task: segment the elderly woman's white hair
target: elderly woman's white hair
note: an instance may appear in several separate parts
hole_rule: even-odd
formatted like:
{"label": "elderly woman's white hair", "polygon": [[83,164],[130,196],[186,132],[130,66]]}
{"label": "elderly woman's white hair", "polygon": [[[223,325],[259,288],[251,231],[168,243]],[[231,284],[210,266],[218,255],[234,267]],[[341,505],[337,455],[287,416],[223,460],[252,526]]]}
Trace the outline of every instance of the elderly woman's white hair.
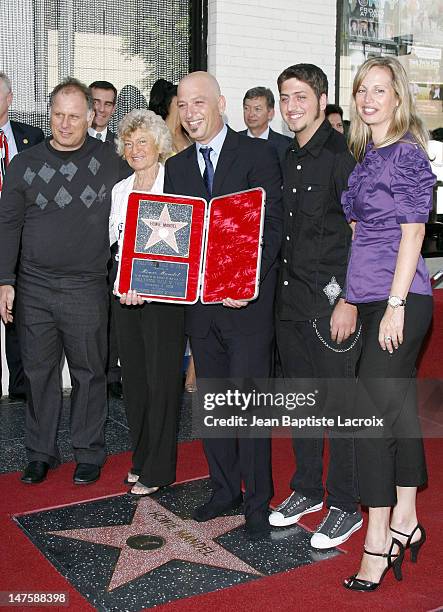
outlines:
{"label": "elderly woman's white hair", "polygon": [[117,151],[120,156],[124,157],[124,139],[138,129],[146,130],[153,139],[159,151],[159,159],[163,164],[172,153],[172,138],[170,132],[163,119],[152,111],[145,109],[135,109],[122,118],[118,125],[116,143]]}

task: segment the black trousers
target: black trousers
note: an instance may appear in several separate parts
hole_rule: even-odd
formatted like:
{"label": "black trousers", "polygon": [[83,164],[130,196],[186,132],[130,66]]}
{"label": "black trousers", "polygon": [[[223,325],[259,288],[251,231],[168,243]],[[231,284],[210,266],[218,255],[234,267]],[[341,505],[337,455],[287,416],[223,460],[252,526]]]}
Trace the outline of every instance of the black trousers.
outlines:
{"label": "black trousers", "polygon": [[392,355],[381,349],[378,342],[379,326],[386,309],[386,301],[358,305],[363,327],[363,345],[358,375],[357,406],[366,413],[371,412],[374,406],[385,421],[384,437],[356,438],[356,448],[359,486],[362,504],[372,507],[394,506],[397,500],[396,486],[413,487],[425,484],[427,479],[424,451],[417,414],[416,390],[414,381],[416,360],[432,318],[432,297],[409,293],[405,307],[404,342]]}
{"label": "black trousers", "polygon": [[[246,518],[259,519],[267,512],[270,500],[273,494],[270,438],[239,438],[207,439],[203,440],[213,491],[212,502],[226,504],[241,494],[242,479],[245,485],[244,505]],[[204,338],[191,337],[191,345],[196,371],[197,379],[202,378],[214,379],[221,378],[268,378],[271,372],[274,343],[274,329],[264,330],[261,334],[247,335],[236,334],[231,330],[224,329],[212,322],[208,335]]]}
{"label": "black trousers", "polygon": [[57,433],[62,407],[62,396],[60,364],[63,350],[69,367],[72,383],[70,431],[75,461],[100,465],[104,463],[106,457],[104,431],[107,409],[105,368],[106,351],[107,301],[106,280],[79,278],[55,278],[36,272],[19,273],[17,292],[19,331],[24,371],[29,383],[25,444],[29,461],[42,460],[55,467],[60,460],[57,444]]}
{"label": "black trousers", "polygon": [[[356,366],[359,357],[361,344],[359,339],[354,345],[355,334],[339,346],[330,339],[330,316],[315,320],[318,332],[329,345],[339,350],[350,349],[343,352],[335,352],[323,344],[317,335],[311,321],[296,322],[292,321],[277,321],[277,343],[283,378],[355,378]],[[330,456],[327,480],[327,507],[335,506],[347,512],[355,512],[358,504],[358,494],[354,439],[349,433],[339,437],[336,432],[329,440]],[[323,468],[323,452],[324,444],[323,431],[319,430],[319,438],[293,437],[293,448],[296,459],[296,470],[291,480],[291,488],[319,503],[324,499],[324,489],[322,480]]]}
{"label": "black trousers", "polygon": [[113,291],[118,266],[115,260],[115,255],[118,250],[117,242],[111,246],[111,257],[108,263],[108,277],[109,299],[109,309],[107,334],[108,340],[108,349],[106,369],[107,379],[108,384],[121,381],[121,369],[119,363],[119,358],[115,314],[114,310],[112,306],[115,299]]}
{"label": "black trousers", "polygon": [[123,306],[115,297],[113,303],[122,375],[125,408],[133,446],[133,464],[132,471],[139,476],[139,482],[147,486],[160,486],[169,484],[176,480],[177,432],[177,425],[182,393],[182,371],[185,343],[183,306],[170,304],[151,303],[140,306]]}
{"label": "black trousers", "polygon": [[[17,314],[17,310],[15,307],[14,317],[14,321],[5,325],[5,354],[9,372],[9,384],[8,389],[10,394],[26,392],[26,386],[22,363],[18,331]],[[2,369],[0,360],[0,382],[1,384]]]}

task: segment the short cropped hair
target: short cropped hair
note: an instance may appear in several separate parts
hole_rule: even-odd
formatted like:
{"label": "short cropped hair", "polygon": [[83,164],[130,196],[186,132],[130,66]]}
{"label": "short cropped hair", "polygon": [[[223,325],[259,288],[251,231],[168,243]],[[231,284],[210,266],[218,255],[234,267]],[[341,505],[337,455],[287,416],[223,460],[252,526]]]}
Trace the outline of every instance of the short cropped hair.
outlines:
{"label": "short cropped hair", "polygon": [[119,155],[124,157],[124,139],[138,129],[146,130],[153,139],[159,151],[159,159],[163,164],[172,153],[172,136],[165,122],[161,116],[150,110],[146,109],[135,109],[127,114],[119,123],[117,129],[116,148]]}
{"label": "short cropped hair", "polygon": [[326,74],[316,65],[304,63],[300,63],[286,68],[278,77],[277,83],[279,91],[281,91],[281,86],[283,82],[292,78],[295,78],[309,85],[315,93],[318,100],[319,100],[322,94],[328,94],[328,80]]}
{"label": "short cropped hair", "polygon": [[66,91],[68,94],[74,91],[78,91],[83,94],[87,103],[88,110],[93,110],[94,104],[91,90],[84,83],[77,79],[72,77],[68,77],[55,86],[50,95],[50,107],[52,107],[54,99],[61,91]]}
{"label": "short cropped hair", "polygon": [[262,86],[258,86],[250,89],[245,93],[243,100],[243,105],[247,99],[248,100],[260,97],[265,97],[268,110],[274,109],[275,103],[274,95],[270,89]]}
{"label": "short cropped hair", "polygon": [[342,120],[343,118],[343,110],[339,105],[333,104],[327,104],[325,108],[325,117],[327,118],[329,115],[334,114],[339,114]]}
{"label": "short cropped hair", "polygon": [[2,81],[8,91],[8,93],[12,92],[12,86],[10,78],[2,71],[0,71],[0,81]]}
{"label": "short cropped hair", "polygon": [[115,105],[117,98],[117,90],[113,84],[107,81],[95,81],[89,85],[89,89],[96,88],[97,88],[105,90],[112,90],[114,94],[114,98],[113,102]]}

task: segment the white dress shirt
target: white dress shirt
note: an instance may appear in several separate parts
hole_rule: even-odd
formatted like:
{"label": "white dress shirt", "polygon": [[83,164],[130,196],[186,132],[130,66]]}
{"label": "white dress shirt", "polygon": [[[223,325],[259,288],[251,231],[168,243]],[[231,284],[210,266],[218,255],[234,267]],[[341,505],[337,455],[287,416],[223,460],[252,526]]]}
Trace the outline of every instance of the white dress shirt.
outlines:
{"label": "white dress shirt", "polygon": [[102,142],[106,141],[106,139],[108,130],[107,126],[103,131],[99,132],[96,131],[96,130],[91,127],[89,127],[88,130],[89,135],[90,135],[95,138],[97,138],[97,134],[100,134],[100,140],[104,141]]}
{"label": "white dress shirt", "polygon": [[266,130],[261,134],[257,137],[252,134],[248,128],[247,132],[247,136],[254,138],[265,139],[263,140],[268,140],[269,136],[269,125]]}

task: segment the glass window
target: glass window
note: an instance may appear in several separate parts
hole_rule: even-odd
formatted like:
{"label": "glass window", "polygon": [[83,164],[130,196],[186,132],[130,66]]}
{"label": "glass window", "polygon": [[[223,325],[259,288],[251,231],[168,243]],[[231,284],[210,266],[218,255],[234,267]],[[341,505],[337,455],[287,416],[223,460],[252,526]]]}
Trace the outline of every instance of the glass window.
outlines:
{"label": "glass window", "polygon": [[155,80],[160,77],[176,82],[189,71],[191,26],[190,19],[191,0],[134,0],[129,2],[123,0],[15,0],[0,3],[0,22],[2,26],[0,45],[0,67],[11,79],[14,91],[11,118],[41,127],[47,133],[49,129],[47,106],[49,93],[58,82],[67,76],[74,76],[88,84],[96,80],[106,80],[112,82],[119,92],[116,111],[110,123],[111,130],[115,131],[118,120],[133,108],[146,106],[150,89]]}
{"label": "glass window", "polygon": [[345,118],[349,118],[349,104],[352,88],[352,82],[358,68],[365,59],[375,56],[392,54],[399,57],[409,77],[411,91],[416,98],[419,111],[430,131],[443,126],[443,85],[442,62],[443,34],[443,0],[342,0],[338,7],[341,12],[341,37],[339,65],[339,103],[344,109]]}

